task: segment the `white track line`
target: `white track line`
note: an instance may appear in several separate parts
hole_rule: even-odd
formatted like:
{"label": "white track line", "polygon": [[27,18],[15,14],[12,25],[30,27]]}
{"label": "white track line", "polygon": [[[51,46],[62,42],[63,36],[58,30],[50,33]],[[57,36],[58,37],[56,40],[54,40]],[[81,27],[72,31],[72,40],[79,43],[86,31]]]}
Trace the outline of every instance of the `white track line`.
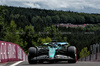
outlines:
{"label": "white track line", "polygon": [[15,66],[21,63],[22,62],[24,61],[19,61],[9,66]]}

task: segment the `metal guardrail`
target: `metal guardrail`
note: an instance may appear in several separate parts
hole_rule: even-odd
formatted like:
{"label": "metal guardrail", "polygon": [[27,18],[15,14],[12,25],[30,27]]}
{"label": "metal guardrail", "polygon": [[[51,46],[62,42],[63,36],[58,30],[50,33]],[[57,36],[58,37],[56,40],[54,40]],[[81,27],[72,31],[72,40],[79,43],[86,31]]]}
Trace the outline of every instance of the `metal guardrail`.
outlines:
{"label": "metal guardrail", "polygon": [[91,54],[90,55],[83,58],[79,59],[79,61],[100,61],[100,43],[97,43],[90,46],[90,52]]}
{"label": "metal guardrail", "polygon": [[92,54],[83,58],[82,58],[77,61],[100,61],[100,53],[95,53],[97,54]]}
{"label": "metal guardrail", "polygon": [[97,44],[94,44],[90,46],[90,50],[91,54],[99,53],[100,51],[100,43],[95,43]]}
{"label": "metal guardrail", "polygon": [[0,63],[2,63],[12,61],[27,61],[27,56],[23,49],[18,45],[10,42],[0,41]]}

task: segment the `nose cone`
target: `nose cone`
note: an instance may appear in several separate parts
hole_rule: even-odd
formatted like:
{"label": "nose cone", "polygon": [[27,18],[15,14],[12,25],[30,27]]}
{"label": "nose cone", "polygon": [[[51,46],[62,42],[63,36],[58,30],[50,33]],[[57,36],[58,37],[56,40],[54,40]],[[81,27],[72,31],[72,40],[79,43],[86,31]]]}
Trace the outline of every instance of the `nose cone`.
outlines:
{"label": "nose cone", "polygon": [[55,48],[49,48],[49,58],[54,58],[56,50]]}

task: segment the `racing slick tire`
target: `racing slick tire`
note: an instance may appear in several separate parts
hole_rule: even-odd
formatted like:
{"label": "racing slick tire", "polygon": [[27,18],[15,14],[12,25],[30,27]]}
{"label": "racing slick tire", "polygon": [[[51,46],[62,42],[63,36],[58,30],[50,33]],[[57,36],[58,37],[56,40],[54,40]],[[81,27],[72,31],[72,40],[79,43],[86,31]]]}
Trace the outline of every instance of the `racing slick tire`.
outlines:
{"label": "racing slick tire", "polygon": [[68,60],[68,63],[76,63],[77,59],[77,50],[75,46],[69,46],[68,49],[68,55],[73,58],[72,60]]}
{"label": "racing slick tire", "polygon": [[36,64],[37,62],[37,60],[33,60],[31,59],[37,56],[37,49],[34,47],[30,47],[29,49],[28,60],[29,64]]}

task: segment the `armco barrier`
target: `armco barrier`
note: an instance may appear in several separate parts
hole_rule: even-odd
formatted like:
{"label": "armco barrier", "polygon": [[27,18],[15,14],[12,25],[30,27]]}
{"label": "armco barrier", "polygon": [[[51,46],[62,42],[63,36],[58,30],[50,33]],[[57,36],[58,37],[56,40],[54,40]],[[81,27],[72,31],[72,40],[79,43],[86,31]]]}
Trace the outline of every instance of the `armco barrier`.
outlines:
{"label": "armco barrier", "polygon": [[90,61],[90,56],[86,56],[86,61]]}
{"label": "armco barrier", "polygon": [[27,56],[21,47],[18,45],[10,42],[0,41],[0,63],[2,63],[10,61],[27,61]]}
{"label": "armco barrier", "polygon": [[92,54],[83,58],[82,58],[77,61],[100,61],[100,53],[95,53],[97,54]]}

